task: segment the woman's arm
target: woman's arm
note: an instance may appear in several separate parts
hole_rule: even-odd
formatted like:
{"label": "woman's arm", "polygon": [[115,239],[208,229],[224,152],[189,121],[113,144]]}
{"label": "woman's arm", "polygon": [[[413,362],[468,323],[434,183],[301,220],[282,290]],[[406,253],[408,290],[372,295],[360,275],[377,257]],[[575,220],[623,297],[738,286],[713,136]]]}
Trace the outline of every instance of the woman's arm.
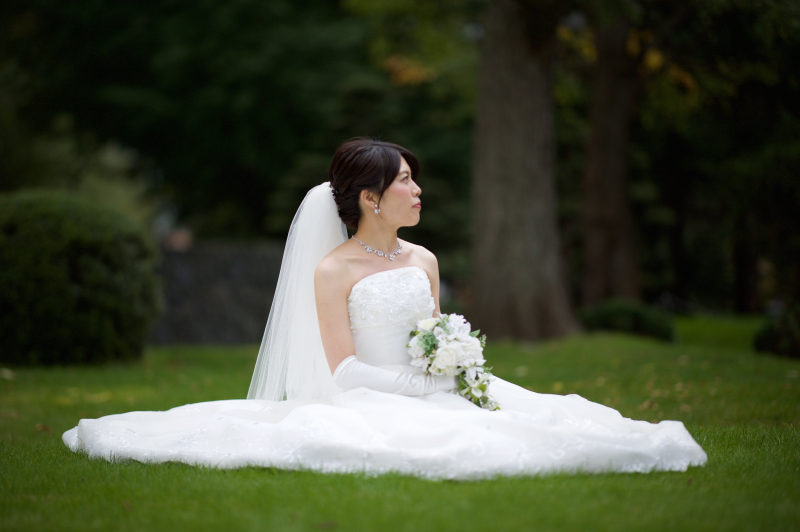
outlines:
{"label": "woman's arm", "polygon": [[440,313],[440,283],[438,265],[438,261],[435,255],[424,247],[417,245],[417,249],[418,255],[429,278],[431,285],[431,292],[434,299],[435,307],[433,315],[437,317]]}
{"label": "woman's arm", "polygon": [[343,389],[350,389],[364,387],[379,391],[404,395],[423,395],[441,391],[447,391],[457,387],[456,377],[408,374],[387,370],[360,362],[355,356],[355,350],[347,308],[347,298],[349,294],[348,272],[334,261],[323,260],[315,271],[315,297],[322,341],[327,360],[336,384]]}
{"label": "woman's arm", "polygon": [[333,373],[340,363],[347,357],[355,354],[355,348],[350,325],[347,303],[350,288],[349,284],[350,274],[346,266],[337,261],[326,258],[316,267],[314,279],[316,308],[322,342],[325,353],[331,373]]}

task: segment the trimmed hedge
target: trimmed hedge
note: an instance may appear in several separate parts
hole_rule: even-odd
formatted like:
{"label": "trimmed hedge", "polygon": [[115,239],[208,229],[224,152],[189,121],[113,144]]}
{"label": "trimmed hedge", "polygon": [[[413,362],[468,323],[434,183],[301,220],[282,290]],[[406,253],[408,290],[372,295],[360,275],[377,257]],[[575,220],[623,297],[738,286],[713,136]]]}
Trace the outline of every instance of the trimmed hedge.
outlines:
{"label": "trimmed hedge", "polygon": [[155,271],[156,249],[146,232],[133,221],[74,193],[52,190],[30,190],[0,197],[0,363],[13,365],[91,363],[140,358],[151,323],[160,309],[161,295]]}
{"label": "trimmed hedge", "polygon": [[605,330],[625,332],[633,334],[652,337],[668,341],[673,341],[675,337],[675,331],[673,319],[671,315],[638,302],[625,299],[611,299],[593,307],[583,309],[578,312],[578,316],[586,330]]}
{"label": "trimmed hedge", "polygon": [[754,339],[754,349],[759,352],[767,352],[793,358],[800,358],[800,304],[791,305],[781,316],[774,319],[769,319],[757,333]]}

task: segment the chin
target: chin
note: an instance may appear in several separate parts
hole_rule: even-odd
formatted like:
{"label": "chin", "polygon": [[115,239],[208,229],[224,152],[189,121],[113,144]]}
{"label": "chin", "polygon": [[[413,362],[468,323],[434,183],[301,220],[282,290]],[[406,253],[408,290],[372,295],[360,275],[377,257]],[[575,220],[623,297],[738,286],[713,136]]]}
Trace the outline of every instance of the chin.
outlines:
{"label": "chin", "polygon": [[421,217],[419,216],[418,216],[414,218],[416,219],[409,220],[408,223],[404,224],[404,227],[412,227],[418,225],[420,221]]}

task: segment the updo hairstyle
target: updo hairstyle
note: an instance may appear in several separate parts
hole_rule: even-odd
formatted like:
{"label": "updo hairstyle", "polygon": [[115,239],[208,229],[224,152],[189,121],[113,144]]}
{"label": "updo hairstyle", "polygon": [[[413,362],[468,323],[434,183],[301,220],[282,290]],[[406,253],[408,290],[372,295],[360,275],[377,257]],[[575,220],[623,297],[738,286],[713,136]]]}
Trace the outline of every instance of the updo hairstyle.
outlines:
{"label": "updo hairstyle", "polygon": [[340,146],[334,154],[329,170],[329,179],[340,218],[349,229],[357,230],[361,212],[359,205],[361,190],[368,190],[377,195],[379,204],[383,193],[391,184],[400,171],[401,157],[405,159],[411,169],[412,179],[416,180],[420,170],[418,159],[407,149],[395,144],[367,138],[354,138]]}

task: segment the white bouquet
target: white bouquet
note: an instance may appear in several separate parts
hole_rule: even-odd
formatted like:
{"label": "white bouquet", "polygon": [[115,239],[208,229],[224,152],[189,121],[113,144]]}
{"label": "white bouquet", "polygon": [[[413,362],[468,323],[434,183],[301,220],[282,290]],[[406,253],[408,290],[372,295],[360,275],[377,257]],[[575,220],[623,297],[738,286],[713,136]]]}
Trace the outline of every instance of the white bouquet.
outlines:
{"label": "white bouquet", "polygon": [[453,376],[459,376],[459,385],[458,394],[464,396],[480,407],[491,410],[499,410],[499,404],[488,394],[488,388],[493,377],[488,368],[484,367],[483,350],[487,336],[479,336],[480,330],[471,332],[471,325],[459,314],[440,314],[440,316],[418,321],[414,330],[410,333],[411,337],[408,347],[412,365],[423,369],[426,374]]}

